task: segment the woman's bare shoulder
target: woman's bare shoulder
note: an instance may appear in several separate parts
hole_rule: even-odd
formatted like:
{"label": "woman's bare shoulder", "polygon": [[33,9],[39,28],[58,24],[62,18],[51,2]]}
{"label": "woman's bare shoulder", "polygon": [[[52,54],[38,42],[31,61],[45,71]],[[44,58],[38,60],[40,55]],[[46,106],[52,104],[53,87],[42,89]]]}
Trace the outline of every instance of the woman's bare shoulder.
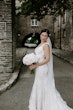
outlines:
{"label": "woman's bare shoulder", "polygon": [[50,49],[50,47],[48,43],[45,43],[44,47],[43,45],[43,50],[45,51],[49,51]]}
{"label": "woman's bare shoulder", "polygon": [[42,46],[45,47],[50,47],[48,43],[47,42]]}

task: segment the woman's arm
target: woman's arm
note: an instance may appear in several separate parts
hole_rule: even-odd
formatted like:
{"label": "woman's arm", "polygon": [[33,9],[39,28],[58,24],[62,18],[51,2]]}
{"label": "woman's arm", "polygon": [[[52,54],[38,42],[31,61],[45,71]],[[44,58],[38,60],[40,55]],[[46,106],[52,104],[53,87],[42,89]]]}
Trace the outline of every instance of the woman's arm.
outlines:
{"label": "woman's arm", "polygon": [[36,67],[40,66],[44,64],[48,63],[48,62],[50,59],[50,48],[48,44],[46,46],[46,43],[43,47],[45,55],[45,58],[42,62],[36,63]]}

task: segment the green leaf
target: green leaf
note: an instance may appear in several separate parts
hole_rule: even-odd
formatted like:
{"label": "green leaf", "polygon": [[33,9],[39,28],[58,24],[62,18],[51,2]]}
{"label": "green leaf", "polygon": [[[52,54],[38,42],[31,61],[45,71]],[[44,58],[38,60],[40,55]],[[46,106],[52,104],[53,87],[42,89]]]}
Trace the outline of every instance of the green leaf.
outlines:
{"label": "green leaf", "polygon": [[30,74],[35,74],[35,69],[34,69],[30,71]]}
{"label": "green leaf", "polygon": [[71,10],[71,4],[69,0],[25,0],[27,1],[24,0],[24,1],[21,6],[21,14],[25,15],[26,16],[30,16],[28,15],[32,14],[34,18],[34,15],[38,20],[42,19],[45,15],[49,13],[51,15],[64,15],[62,14],[66,11],[64,10]]}

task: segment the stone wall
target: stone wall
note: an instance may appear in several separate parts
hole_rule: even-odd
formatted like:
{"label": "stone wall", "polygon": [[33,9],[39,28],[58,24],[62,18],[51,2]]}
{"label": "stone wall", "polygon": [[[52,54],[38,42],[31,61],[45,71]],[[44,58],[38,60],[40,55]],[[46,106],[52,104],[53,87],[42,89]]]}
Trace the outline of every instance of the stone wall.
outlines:
{"label": "stone wall", "polygon": [[4,0],[6,1],[1,0],[0,3],[0,84],[7,82],[8,80],[11,76],[15,66],[15,40],[13,32],[13,28],[15,27],[12,27],[12,24],[14,24],[12,21],[13,16],[14,18],[12,11],[12,10],[14,6],[15,1],[13,0],[12,1],[12,2],[11,4],[11,0]]}
{"label": "stone wall", "polygon": [[[50,33],[53,34],[53,25],[52,16],[47,15],[42,19],[39,21],[39,26],[33,26],[35,27],[31,26],[31,16],[26,17],[23,15],[19,15],[21,16],[17,16],[16,19],[16,27],[17,33],[20,33],[21,34],[20,38],[18,38],[20,42],[17,43],[23,42],[22,41],[25,36],[25,35],[29,34],[33,32],[37,32],[40,33],[42,29],[47,28],[50,30]],[[52,36],[53,36],[54,35],[52,35]]]}
{"label": "stone wall", "polygon": [[[73,43],[72,30],[72,13],[73,12],[69,11],[70,12],[66,11],[66,15],[65,15],[62,17],[58,16],[56,19],[56,21],[54,23],[54,30],[55,36],[55,40],[54,45],[55,43],[55,48],[60,48],[61,46],[61,49],[66,50],[72,51],[73,50],[72,46],[73,48]],[[64,26],[63,24],[64,21]],[[60,17],[60,19],[58,18]]]}

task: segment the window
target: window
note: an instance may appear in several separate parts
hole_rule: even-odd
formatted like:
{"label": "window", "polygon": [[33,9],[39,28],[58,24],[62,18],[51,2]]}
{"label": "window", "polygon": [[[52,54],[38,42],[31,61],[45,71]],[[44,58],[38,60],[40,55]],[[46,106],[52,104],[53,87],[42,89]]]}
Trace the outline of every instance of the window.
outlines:
{"label": "window", "polygon": [[39,21],[36,19],[31,19],[31,26],[39,26]]}

